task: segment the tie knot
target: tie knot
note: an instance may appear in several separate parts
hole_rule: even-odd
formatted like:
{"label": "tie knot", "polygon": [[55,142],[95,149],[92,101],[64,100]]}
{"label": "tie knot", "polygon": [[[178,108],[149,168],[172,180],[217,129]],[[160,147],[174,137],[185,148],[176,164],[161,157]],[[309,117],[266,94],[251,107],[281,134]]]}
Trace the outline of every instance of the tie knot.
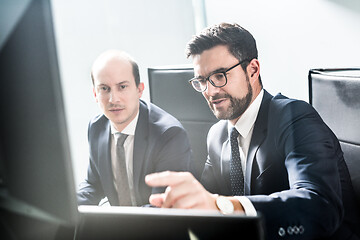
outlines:
{"label": "tie knot", "polygon": [[117,145],[123,145],[125,141],[128,136],[127,134],[120,133],[116,133],[115,135],[117,139]]}
{"label": "tie knot", "polygon": [[236,139],[239,135],[239,133],[234,126],[231,130],[231,137],[232,139]]}

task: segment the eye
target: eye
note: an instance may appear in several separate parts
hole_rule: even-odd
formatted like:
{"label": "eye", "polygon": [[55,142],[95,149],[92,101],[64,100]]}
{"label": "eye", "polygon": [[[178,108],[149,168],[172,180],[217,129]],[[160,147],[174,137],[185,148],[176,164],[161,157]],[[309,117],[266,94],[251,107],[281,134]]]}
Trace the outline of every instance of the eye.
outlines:
{"label": "eye", "polygon": [[206,80],[207,79],[201,78],[197,80],[201,85],[205,85],[206,84]]}
{"label": "eye", "polygon": [[214,81],[223,81],[225,78],[224,73],[216,73],[212,75],[211,79]]}
{"label": "eye", "polygon": [[107,86],[100,86],[99,89],[101,92],[109,92],[110,90],[111,89]]}
{"label": "eye", "polygon": [[127,85],[121,85],[119,86],[120,90],[123,90],[127,88]]}

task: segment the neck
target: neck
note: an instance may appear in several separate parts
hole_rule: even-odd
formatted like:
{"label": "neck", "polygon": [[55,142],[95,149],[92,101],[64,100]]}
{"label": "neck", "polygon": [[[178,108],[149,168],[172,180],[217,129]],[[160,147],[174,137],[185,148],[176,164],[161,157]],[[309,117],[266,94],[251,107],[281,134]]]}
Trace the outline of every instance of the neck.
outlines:
{"label": "neck", "polygon": [[[262,89],[261,86],[255,86],[253,89],[253,95],[250,103],[246,110],[243,112],[247,111],[247,110],[251,105],[260,93]],[[240,115],[240,116],[234,119],[229,120],[230,123],[235,126],[236,122],[240,119],[243,114]]]}

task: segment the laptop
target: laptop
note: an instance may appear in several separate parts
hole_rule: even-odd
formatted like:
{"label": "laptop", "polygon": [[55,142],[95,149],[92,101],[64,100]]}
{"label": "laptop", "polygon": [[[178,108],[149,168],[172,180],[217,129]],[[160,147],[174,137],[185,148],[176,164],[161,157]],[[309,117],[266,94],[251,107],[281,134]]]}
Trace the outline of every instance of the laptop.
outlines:
{"label": "laptop", "polygon": [[76,233],[75,239],[85,240],[86,239],[189,239],[193,240],[200,239],[230,239],[242,237],[255,240],[264,238],[263,226],[261,216],[256,216],[252,217],[241,214],[223,215],[217,211],[197,210],[169,209],[145,207],[109,207],[87,206],[78,206],[80,218]]}

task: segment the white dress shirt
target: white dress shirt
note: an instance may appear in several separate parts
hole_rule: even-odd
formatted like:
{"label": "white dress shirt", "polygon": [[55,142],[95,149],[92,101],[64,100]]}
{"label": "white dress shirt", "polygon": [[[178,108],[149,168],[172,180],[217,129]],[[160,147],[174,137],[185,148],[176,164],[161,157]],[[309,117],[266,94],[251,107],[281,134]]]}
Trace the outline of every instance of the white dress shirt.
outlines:
{"label": "white dress shirt", "polygon": [[[125,156],[127,171],[128,180],[131,197],[132,205],[134,206],[138,205],[136,203],[134,188],[133,173],[133,162],[134,142],[134,138],[139,112],[138,112],[135,118],[125,127],[121,133],[128,135],[124,143]],[[114,128],[112,124],[111,125],[111,160],[113,172],[114,175],[119,174],[114,171],[114,168],[115,170],[114,164],[117,160],[116,151],[116,143],[117,137],[116,139],[115,135],[118,131]],[[118,191],[117,186],[114,178],[114,184],[117,191]]]}
{"label": "white dress shirt", "polygon": [[[241,163],[244,177],[245,177],[246,161],[253,132],[254,127],[255,123],[261,104],[264,92],[263,88],[259,94],[248,108],[242,115],[238,120],[235,125],[236,130],[239,132],[238,140]],[[251,216],[257,216],[256,211],[253,205],[249,199],[244,196],[235,196],[240,202],[245,210],[245,214]],[[228,130],[230,135],[231,128],[235,126],[233,125],[228,120]]]}

